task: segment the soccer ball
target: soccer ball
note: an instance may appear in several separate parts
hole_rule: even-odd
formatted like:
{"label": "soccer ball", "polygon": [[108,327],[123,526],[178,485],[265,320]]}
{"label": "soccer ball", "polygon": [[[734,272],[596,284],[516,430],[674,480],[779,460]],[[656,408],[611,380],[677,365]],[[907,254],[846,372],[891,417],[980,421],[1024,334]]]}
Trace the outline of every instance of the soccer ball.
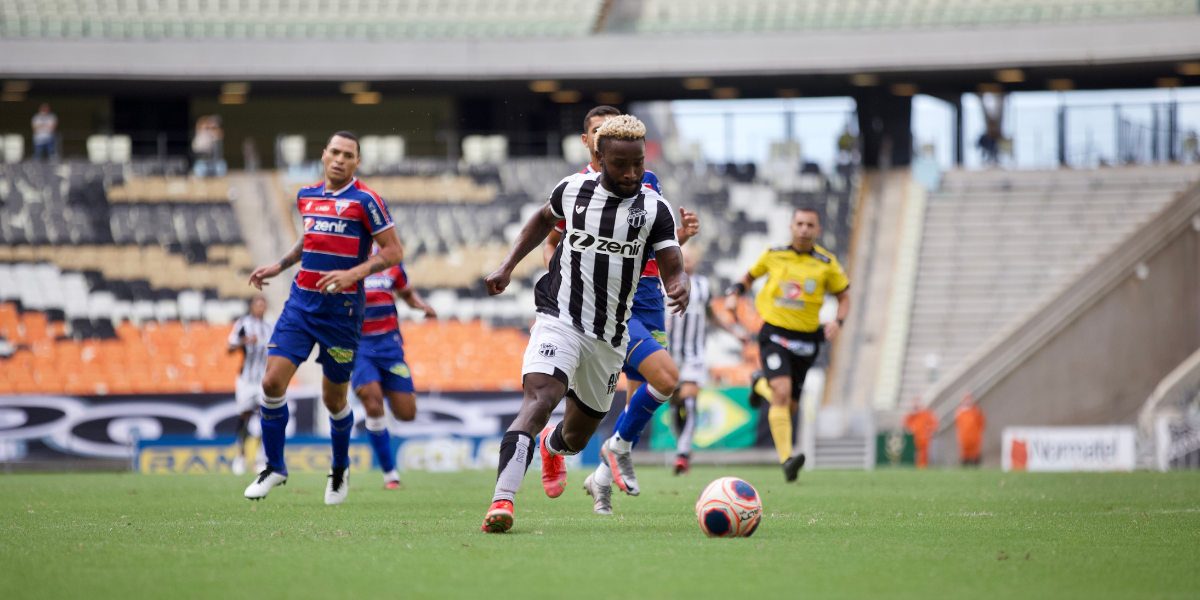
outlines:
{"label": "soccer ball", "polygon": [[756,529],[761,518],[762,508],[760,497],[753,486],[741,479],[733,477],[724,477],[713,481],[704,488],[697,501],[695,509],[701,530],[709,537],[749,537]]}

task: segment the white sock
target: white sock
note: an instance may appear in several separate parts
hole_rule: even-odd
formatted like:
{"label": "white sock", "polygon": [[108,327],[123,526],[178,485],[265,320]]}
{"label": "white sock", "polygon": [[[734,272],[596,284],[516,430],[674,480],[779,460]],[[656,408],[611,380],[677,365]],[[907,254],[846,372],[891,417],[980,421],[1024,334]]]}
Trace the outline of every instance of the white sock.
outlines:
{"label": "white sock", "polygon": [[631,441],[622,439],[619,434],[614,434],[610,440],[610,448],[614,451],[619,453],[626,454],[631,451],[633,442]]}
{"label": "white sock", "polygon": [[335,414],[331,413],[330,417],[336,421],[344,419],[349,416],[352,412],[351,407],[348,402],[342,410]]}
{"label": "white sock", "polygon": [[373,417],[367,416],[365,419],[365,426],[368,431],[375,432],[377,433],[385,430],[387,425],[386,416],[380,417]]}
{"label": "white sock", "polygon": [[268,396],[264,393],[260,401],[260,405],[269,409],[278,409],[287,403],[284,397],[279,397],[277,398]]}
{"label": "white sock", "polygon": [[593,484],[603,487],[610,487],[613,480],[611,469],[606,462],[602,462],[597,468],[593,475]]}
{"label": "white sock", "polygon": [[684,405],[686,416],[678,438],[677,447],[677,453],[686,455],[691,453],[692,448],[692,439],[694,431],[696,419],[696,398],[684,398]]}
{"label": "white sock", "polygon": [[397,471],[394,469],[383,474],[384,479],[385,483],[393,481],[401,481]]}

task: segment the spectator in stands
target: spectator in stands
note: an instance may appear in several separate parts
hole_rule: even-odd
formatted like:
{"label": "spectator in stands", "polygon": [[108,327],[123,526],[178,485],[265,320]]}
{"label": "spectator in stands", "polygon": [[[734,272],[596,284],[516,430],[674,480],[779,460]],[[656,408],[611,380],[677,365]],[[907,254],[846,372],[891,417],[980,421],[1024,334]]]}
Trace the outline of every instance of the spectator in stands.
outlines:
{"label": "spectator in stands", "polygon": [[51,112],[48,104],[42,103],[38,111],[33,117],[31,123],[33,132],[34,152],[33,159],[38,160],[44,156],[48,161],[56,157],[56,138],[57,118],[55,114]]}
{"label": "spectator in stands", "polygon": [[223,132],[221,125],[220,117],[213,115],[198,118],[192,144],[192,148],[195,158],[194,171],[197,176],[204,177],[211,174],[219,176],[224,175],[224,162],[222,158],[222,144]]}
{"label": "spectator in stands", "polygon": [[960,458],[963,465],[979,466],[981,446],[986,427],[986,416],[982,409],[975,403],[973,394],[967,391],[963,396],[954,418],[958,444],[960,449]]}
{"label": "spectator in stands", "polygon": [[916,452],[916,465],[918,469],[923,470],[928,466],[930,444],[940,425],[940,421],[935,413],[927,407],[923,406],[919,397],[913,399],[911,412],[904,418],[904,429],[913,435]]}

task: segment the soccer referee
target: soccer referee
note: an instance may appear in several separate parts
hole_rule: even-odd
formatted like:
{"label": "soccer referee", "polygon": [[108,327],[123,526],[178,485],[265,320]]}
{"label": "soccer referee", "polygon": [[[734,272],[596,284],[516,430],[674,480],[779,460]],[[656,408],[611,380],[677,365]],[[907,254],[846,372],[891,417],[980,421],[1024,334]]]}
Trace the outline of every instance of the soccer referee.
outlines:
{"label": "soccer referee", "polygon": [[[833,254],[814,243],[822,231],[818,214],[812,208],[798,208],[793,214],[790,229],[792,236],[792,245],[772,248],[764,253],[741,280],[733,284],[726,293],[726,306],[731,312],[736,311],[738,297],[751,287],[754,280],[765,275],[769,277],[756,299],[755,307],[765,322],[758,336],[763,371],[771,389],[768,423],[787,481],[794,482],[806,459],[802,453],[792,457],[792,412],[799,410],[799,400],[806,374],[817,358],[822,341],[836,338],[850,309],[849,282],[841,266]],[[827,291],[836,296],[839,304],[836,321],[820,325],[818,315]]]}

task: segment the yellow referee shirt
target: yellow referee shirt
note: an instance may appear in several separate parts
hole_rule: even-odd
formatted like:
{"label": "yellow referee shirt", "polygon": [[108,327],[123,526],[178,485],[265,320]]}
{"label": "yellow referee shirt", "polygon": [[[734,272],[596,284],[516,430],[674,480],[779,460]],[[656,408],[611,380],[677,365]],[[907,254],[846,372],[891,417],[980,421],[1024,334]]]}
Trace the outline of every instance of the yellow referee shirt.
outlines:
{"label": "yellow referee shirt", "polygon": [[789,330],[803,332],[815,332],[819,326],[818,314],[826,292],[837,294],[849,288],[849,282],[841,266],[833,254],[815,244],[812,251],[800,253],[790,246],[772,248],[765,252],[751,268],[749,272],[754,279],[768,274],[768,280],[756,299],[756,308],[762,318],[769,324]]}

